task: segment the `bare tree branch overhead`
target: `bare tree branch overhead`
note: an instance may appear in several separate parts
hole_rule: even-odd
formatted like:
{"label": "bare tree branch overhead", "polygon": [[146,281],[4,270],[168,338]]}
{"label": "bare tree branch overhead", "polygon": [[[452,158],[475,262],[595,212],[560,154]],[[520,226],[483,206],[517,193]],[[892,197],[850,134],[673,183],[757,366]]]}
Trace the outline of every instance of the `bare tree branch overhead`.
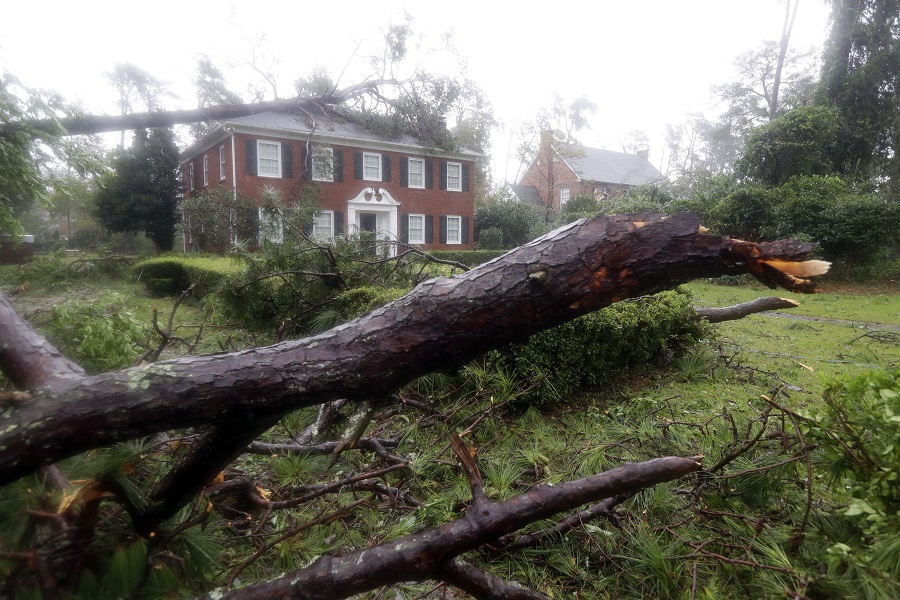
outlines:
{"label": "bare tree branch overhead", "polygon": [[[339,398],[357,400],[383,397],[420,375],[460,365],[487,350],[630,297],[651,293],[695,278],[750,272],[767,282],[805,293],[815,290],[812,283],[784,272],[807,257],[813,245],[787,241],[761,245],[702,233],[698,218],[685,213],[672,216],[648,214],[601,216],[568,225],[460,276],[427,281],[405,296],[379,310],[320,335],[242,352],[183,358],[96,376],[50,377],[45,385],[29,385],[30,397],[13,406],[0,428],[0,481],[9,482],[40,467],[86,450],[171,429],[210,424],[231,426],[265,420],[295,409]],[[0,365],[5,372],[16,368],[14,347],[27,324],[21,322],[5,330]],[[49,357],[54,352],[48,343],[44,351]]]}

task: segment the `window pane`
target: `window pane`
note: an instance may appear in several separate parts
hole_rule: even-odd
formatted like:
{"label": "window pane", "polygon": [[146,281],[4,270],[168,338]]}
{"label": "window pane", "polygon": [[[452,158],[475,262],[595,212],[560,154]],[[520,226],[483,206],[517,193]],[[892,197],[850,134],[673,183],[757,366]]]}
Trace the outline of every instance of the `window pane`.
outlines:
{"label": "window pane", "polygon": [[447,163],[447,189],[453,191],[461,191],[461,164],[457,163]]}
{"label": "window pane", "polygon": [[258,147],[259,175],[280,176],[279,144],[273,143],[259,142]]}
{"label": "window pane", "polygon": [[372,154],[364,153],[363,157],[364,163],[364,171],[363,175],[365,180],[374,180],[381,181],[381,154]]}
{"label": "window pane", "polygon": [[455,216],[448,216],[447,221],[447,243],[461,243],[461,217]]}
{"label": "window pane", "polygon": [[313,179],[320,181],[333,181],[333,148],[318,148],[314,150],[312,166],[313,172]]}
{"label": "window pane", "polygon": [[418,244],[425,243],[424,220],[424,215],[409,215],[409,220],[408,233],[409,243],[416,243]]}
{"label": "window pane", "polygon": [[321,211],[315,214],[314,221],[313,236],[317,238],[332,238],[332,219],[333,213],[330,211]]}
{"label": "window pane", "polygon": [[408,164],[408,183],[409,187],[424,188],[424,160],[420,159],[409,159]]}

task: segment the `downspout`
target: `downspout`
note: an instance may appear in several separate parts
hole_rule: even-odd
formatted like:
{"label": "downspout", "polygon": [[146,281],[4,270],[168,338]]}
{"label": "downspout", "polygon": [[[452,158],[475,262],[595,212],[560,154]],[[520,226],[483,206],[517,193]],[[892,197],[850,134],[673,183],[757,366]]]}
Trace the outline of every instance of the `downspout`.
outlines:
{"label": "downspout", "polygon": [[232,172],[233,192],[234,200],[237,200],[236,166],[235,143],[235,135],[233,127],[226,126],[225,129],[226,132],[230,133],[231,142]]}

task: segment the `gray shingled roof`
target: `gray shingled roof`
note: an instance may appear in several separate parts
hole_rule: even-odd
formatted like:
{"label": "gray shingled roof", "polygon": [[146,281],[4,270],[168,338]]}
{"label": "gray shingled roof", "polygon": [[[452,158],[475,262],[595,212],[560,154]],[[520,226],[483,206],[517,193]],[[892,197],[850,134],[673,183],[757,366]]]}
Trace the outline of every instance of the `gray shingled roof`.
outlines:
{"label": "gray shingled roof", "polygon": [[571,147],[571,150],[563,150],[562,154],[564,159],[581,179],[591,181],[620,185],[626,185],[630,186],[660,183],[666,179],[647,159],[635,154],[630,154],[602,149],[583,147]]}
{"label": "gray shingled roof", "polygon": [[[315,118],[315,134],[337,142],[343,141],[352,142],[368,142],[374,145],[413,147],[433,153],[434,149],[415,137],[403,134],[392,136],[381,135],[373,132],[360,125],[347,121],[318,114]],[[269,111],[221,121],[221,127],[231,127],[240,131],[252,130],[261,131],[272,130],[272,135],[287,132],[297,135],[308,135],[312,128],[312,121],[306,115]],[[476,157],[480,155],[464,148],[455,152],[441,153],[456,156]],[[194,146],[205,146],[207,140],[223,132],[220,128],[208,138]]]}
{"label": "gray shingled roof", "polygon": [[539,206],[544,206],[544,203],[539,194],[538,190],[534,185],[508,184],[510,190],[519,200],[521,202],[532,204]]}

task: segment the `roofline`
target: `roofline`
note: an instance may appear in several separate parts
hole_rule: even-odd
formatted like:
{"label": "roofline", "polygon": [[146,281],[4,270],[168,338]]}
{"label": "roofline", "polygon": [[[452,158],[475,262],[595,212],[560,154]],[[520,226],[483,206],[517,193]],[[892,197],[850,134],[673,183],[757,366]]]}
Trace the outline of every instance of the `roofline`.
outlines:
{"label": "roofline", "polygon": [[272,137],[305,141],[309,139],[318,142],[328,142],[336,144],[374,150],[403,151],[407,153],[413,148],[420,150],[420,154],[465,160],[475,160],[485,155],[474,151],[450,152],[437,148],[398,142],[362,139],[348,136],[330,135],[321,131],[298,131],[287,130],[283,128],[244,124],[233,121],[223,121],[217,128],[205,138],[188,147],[181,155],[183,161],[205,150],[214,146],[234,133],[265,135]]}

